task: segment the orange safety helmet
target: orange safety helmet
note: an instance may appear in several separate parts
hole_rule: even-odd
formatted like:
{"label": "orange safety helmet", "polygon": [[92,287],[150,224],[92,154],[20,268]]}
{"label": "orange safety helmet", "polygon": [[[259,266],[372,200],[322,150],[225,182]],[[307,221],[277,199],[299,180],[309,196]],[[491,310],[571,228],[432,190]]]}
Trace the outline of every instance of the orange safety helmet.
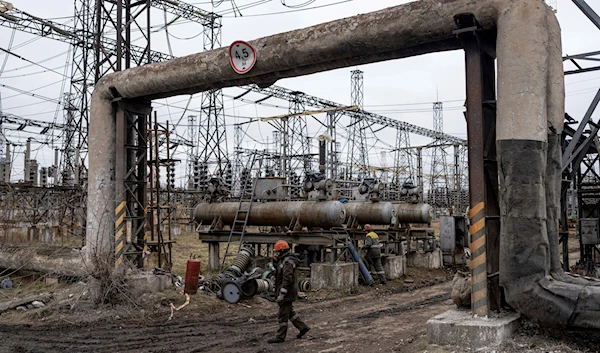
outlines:
{"label": "orange safety helmet", "polygon": [[274,246],[274,250],[277,251],[287,250],[291,248],[290,247],[288,243],[286,241],[282,240],[278,240],[275,244]]}

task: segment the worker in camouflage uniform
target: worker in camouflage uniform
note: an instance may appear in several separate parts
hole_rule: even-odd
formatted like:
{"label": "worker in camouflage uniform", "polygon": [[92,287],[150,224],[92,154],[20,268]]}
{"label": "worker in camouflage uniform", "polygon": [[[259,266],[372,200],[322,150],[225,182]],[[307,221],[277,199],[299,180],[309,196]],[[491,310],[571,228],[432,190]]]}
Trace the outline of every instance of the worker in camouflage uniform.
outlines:
{"label": "worker in camouflage uniform", "polygon": [[370,224],[366,224],[364,227],[365,232],[367,232],[363,249],[366,250],[365,260],[374,267],[377,275],[381,284],[386,284],[387,282],[381,260],[381,246],[379,243],[379,239],[377,234],[372,230],[372,226]]}
{"label": "worker in camouflage uniform", "polygon": [[298,281],[298,269],[299,261],[296,254],[290,252],[290,246],[286,241],[278,240],[274,247],[274,254],[273,258],[276,266],[276,278],[275,289],[276,301],[279,306],[279,312],[278,316],[279,328],[275,337],[269,340],[268,343],[280,343],[285,341],[288,327],[288,319],[299,331],[297,338],[302,338],[310,329],[301,319],[298,314],[294,311],[292,303],[297,299],[298,295],[297,283]]}

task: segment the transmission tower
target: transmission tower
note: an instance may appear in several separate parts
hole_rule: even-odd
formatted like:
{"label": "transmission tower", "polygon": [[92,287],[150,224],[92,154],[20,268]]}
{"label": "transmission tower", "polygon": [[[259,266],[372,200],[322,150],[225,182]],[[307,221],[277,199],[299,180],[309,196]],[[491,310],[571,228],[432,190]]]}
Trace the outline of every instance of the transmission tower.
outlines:
{"label": "transmission tower", "polygon": [[[224,113],[223,106],[223,97],[222,90],[217,90],[210,90],[202,93],[202,100],[201,107],[202,115],[200,121],[200,131],[198,136],[200,159],[207,167],[210,165],[215,167],[209,169],[210,172],[219,177],[223,177],[229,164]],[[221,33],[222,27],[221,20],[221,16],[211,13],[208,22],[203,24],[203,42],[205,51],[221,47]]]}
{"label": "transmission tower", "polygon": [[433,102],[433,129],[441,137],[436,137],[433,141],[433,146],[431,163],[430,184],[429,186],[428,201],[431,205],[437,208],[449,207],[449,185],[446,157],[446,151],[444,147],[444,142],[441,138],[443,131],[443,102]]}
{"label": "transmission tower", "polygon": [[393,183],[399,191],[403,183],[413,178],[412,156],[410,152],[410,140],[408,131],[401,129],[397,129],[396,144],[396,148],[394,158],[394,168]]}
{"label": "transmission tower", "polygon": [[[300,197],[300,186],[301,178],[306,172],[310,171],[309,146],[308,134],[306,116],[295,117],[287,118],[284,127],[284,133],[287,138],[287,148],[286,153],[287,163],[287,175],[288,183],[293,186],[289,189],[292,196],[296,198]],[[289,114],[303,113],[305,109],[303,102],[297,97],[302,92],[295,92],[295,96],[289,103]]]}
{"label": "transmission tower", "polygon": [[[78,170],[78,161],[76,157],[79,145],[79,135],[77,129],[77,122],[83,121],[77,117],[80,112],[75,104],[74,97],[75,95],[71,93],[64,93],[64,99],[65,125],[63,145],[63,151],[60,165],[63,167],[60,173],[62,180],[62,185],[67,186],[73,186],[76,180],[80,181]],[[59,181],[55,180],[56,184]]]}
{"label": "transmission tower", "polygon": [[234,170],[233,168],[234,182],[233,190],[234,195],[238,195],[241,190],[241,175],[243,167],[242,160],[242,150],[241,152],[243,137],[243,132],[241,123],[234,125],[234,141],[235,145],[234,150]]}
{"label": "transmission tower", "polygon": [[[89,0],[75,0],[74,25],[76,38],[73,38],[73,58],[71,74],[71,83],[69,95],[65,97],[68,104],[64,105],[69,130],[63,145],[63,154],[61,158],[61,175],[63,184],[71,185],[73,180],[78,180],[80,186],[84,187],[85,179],[82,175],[74,175],[77,173],[75,166],[79,164],[75,159],[75,151],[79,151],[82,160],[86,160],[88,149],[88,136],[90,99],[93,88],[99,78],[96,73],[96,55],[94,47],[100,48],[100,44],[96,44],[96,38],[94,34],[98,28],[95,23],[98,16],[96,5],[100,2]],[[82,165],[81,171],[85,171],[85,165]]]}
{"label": "transmission tower", "polygon": [[[350,129],[348,133],[348,152],[347,159],[348,171],[347,175],[351,178],[358,177],[359,180],[367,176],[368,164],[368,157],[366,145],[366,139],[365,130],[367,127],[367,123],[360,114],[353,116],[350,125]],[[362,113],[364,107],[363,92],[364,83],[363,78],[363,71],[354,69],[351,73],[351,104],[359,107]]]}

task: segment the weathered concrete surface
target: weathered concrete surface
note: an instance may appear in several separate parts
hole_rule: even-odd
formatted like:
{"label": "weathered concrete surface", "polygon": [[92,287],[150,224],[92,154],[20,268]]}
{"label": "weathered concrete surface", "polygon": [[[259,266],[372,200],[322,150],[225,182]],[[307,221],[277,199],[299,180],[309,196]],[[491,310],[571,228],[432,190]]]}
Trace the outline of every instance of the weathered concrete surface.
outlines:
{"label": "weathered concrete surface", "polygon": [[358,285],[358,281],[359,271],[357,263],[336,263],[332,264],[326,263],[313,263],[311,266],[311,275],[310,282],[312,290],[327,289],[348,289]]}
{"label": "weathered concrete surface", "polygon": [[126,281],[131,288],[131,292],[136,294],[141,293],[152,293],[164,290],[173,286],[172,281],[170,276],[166,275],[157,275],[150,273],[137,273],[137,274],[129,276]]}
{"label": "weathered concrete surface", "polygon": [[457,346],[462,348],[477,349],[492,348],[500,346],[501,344],[511,338],[513,333],[518,327],[518,323],[519,315],[515,313],[504,314],[496,318],[472,318],[470,310],[457,309],[453,309],[436,316],[426,322],[428,342],[432,344]]}
{"label": "weathered concrete surface", "polygon": [[11,246],[5,245],[0,248],[0,267],[4,268],[29,270],[44,273],[52,273],[69,276],[85,276],[89,271],[93,270],[93,266],[88,266],[83,260],[83,252],[78,249],[70,249],[62,247],[42,246],[37,245],[33,246]]}
{"label": "weathered concrete surface", "polygon": [[415,252],[407,254],[407,267],[426,268],[430,268],[437,269],[443,267],[443,257],[441,249],[436,249],[431,252]]}
{"label": "weathered concrete surface", "polygon": [[386,256],[382,258],[385,275],[388,280],[400,278],[404,276],[406,272],[406,256]]}

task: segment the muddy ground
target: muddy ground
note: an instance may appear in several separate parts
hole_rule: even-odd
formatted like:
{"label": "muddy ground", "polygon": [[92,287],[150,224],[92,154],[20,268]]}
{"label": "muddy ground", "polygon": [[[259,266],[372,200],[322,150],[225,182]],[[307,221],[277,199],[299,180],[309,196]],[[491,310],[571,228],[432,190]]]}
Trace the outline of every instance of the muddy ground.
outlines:
{"label": "muddy ground", "polygon": [[[450,297],[452,274],[445,270],[421,270],[409,269],[409,277],[415,281],[394,280],[385,286],[363,287],[352,293],[336,292],[307,292],[307,298],[297,302],[296,309],[312,328],[304,339],[295,339],[297,332],[290,324],[287,342],[272,346],[266,343],[278,327],[276,320],[277,305],[265,299],[256,297],[232,306],[215,298],[199,294],[192,296],[190,305],[170,316],[169,301],[179,305],[184,302],[180,289],[140,297],[134,302],[114,306],[96,305],[86,299],[86,285],[82,283],[65,287],[54,293],[54,299],[44,308],[18,312],[13,310],[0,316],[0,352],[259,352],[464,352],[469,350],[459,347],[443,347],[427,344],[425,323],[428,319],[453,307]],[[496,352],[597,352],[600,348],[600,336],[594,333],[545,330],[524,321],[513,340]]]}

